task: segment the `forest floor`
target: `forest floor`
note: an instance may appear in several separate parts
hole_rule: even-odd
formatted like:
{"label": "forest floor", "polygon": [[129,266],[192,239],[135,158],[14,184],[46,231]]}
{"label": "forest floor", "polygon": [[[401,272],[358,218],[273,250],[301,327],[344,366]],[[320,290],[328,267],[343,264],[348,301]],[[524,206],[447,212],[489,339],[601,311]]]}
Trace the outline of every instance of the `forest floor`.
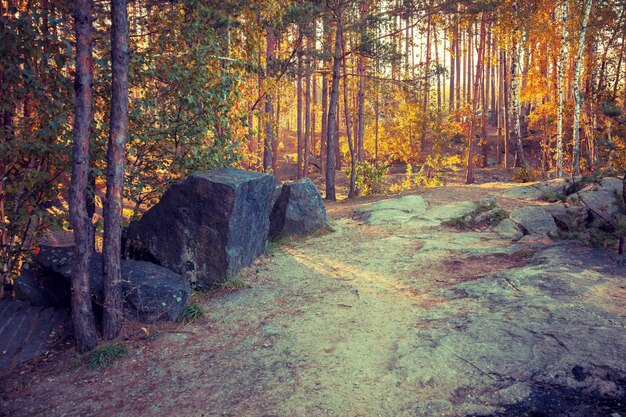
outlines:
{"label": "forest floor", "polygon": [[16,416],[116,415],[237,416],[484,416],[626,416],[626,270],[608,250],[592,249],[577,243],[536,239],[514,244],[487,230],[455,230],[441,224],[441,212],[453,211],[465,202],[494,195],[505,209],[528,203],[501,198],[500,193],[514,184],[487,183],[469,186],[450,186],[416,191],[429,202],[429,208],[420,216],[371,224],[351,218],[356,209],[388,197],[371,197],[327,205],[333,231],[270,245],[268,252],[240,276],[245,286],[234,291],[219,291],[193,296],[204,308],[206,316],[191,324],[128,325],[120,341],[128,347],[128,355],[107,368],[93,370],[67,344],[58,344],[45,359],[25,365],[2,377],[0,414]]}

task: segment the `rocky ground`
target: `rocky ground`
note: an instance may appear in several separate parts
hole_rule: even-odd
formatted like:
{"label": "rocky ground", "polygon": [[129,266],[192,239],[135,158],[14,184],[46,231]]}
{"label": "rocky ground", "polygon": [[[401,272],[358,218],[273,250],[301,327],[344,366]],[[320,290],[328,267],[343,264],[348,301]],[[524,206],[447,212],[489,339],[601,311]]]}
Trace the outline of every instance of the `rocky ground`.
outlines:
{"label": "rocky ground", "polygon": [[445,187],[386,201],[366,199],[328,206],[334,231],[276,245],[241,276],[247,287],[232,292],[220,291],[197,297],[207,313],[203,319],[188,325],[127,326],[128,355],[105,370],[92,370],[68,348],[53,351],[56,359],[27,364],[4,376],[0,414],[17,416],[86,415],[325,416],[626,416],[626,265],[610,250],[594,249],[572,241],[556,241],[537,233],[517,241],[488,222],[464,221],[461,228],[456,220],[478,215],[480,198],[495,197],[506,212],[529,203],[512,194],[502,194],[510,185],[493,183],[473,186]]}

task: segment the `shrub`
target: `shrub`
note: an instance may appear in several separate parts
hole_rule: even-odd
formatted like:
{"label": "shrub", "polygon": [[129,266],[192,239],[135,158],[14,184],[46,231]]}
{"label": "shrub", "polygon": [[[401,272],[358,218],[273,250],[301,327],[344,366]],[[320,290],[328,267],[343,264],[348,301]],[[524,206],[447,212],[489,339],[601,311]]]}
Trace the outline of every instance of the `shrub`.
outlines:
{"label": "shrub", "polygon": [[[364,162],[357,164],[356,187],[360,192],[361,195],[369,195],[380,194],[385,191],[385,178],[388,167],[386,163],[382,162],[376,162],[372,163],[365,160]],[[348,178],[351,173],[351,168],[349,168],[347,172]]]}
{"label": "shrub", "polygon": [[536,180],[536,176],[531,167],[523,167],[518,169],[514,172],[512,176],[514,181],[518,183],[522,183],[531,182]]}

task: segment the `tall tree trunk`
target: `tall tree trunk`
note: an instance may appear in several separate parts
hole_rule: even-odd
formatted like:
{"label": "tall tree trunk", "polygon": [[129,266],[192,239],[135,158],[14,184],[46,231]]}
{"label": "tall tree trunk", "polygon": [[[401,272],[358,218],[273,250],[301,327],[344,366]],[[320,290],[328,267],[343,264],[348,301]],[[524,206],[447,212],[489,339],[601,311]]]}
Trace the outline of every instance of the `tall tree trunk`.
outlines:
{"label": "tall tree trunk", "polygon": [[[359,87],[357,95],[357,105],[358,103],[357,116],[358,120],[357,124],[358,128],[357,130],[356,141],[358,152],[357,158],[359,163],[363,162],[365,158],[364,141],[364,132],[365,122],[364,107],[365,97],[365,77],[366,65],[365,56],[359,53],[357,69],[359,80],[358,78]],[[364,28],[365,26],[368,12],[367,7],[367,0],[361,0],[360,11],[360,21]],[[363,42],[364,38],[361,34],[361,42]]]}
{"label": "tall tree trunk", "polygon": [[526,168],[527,166],[524,154],[521,128],[519,92],[519,73],[520,43],[516,38],[513,45],[513,53],[511,61],[511,98],[513,114],[512,114],[516,140],[518,160],[522,167]]}
{"label": "tall tree trunk", "polygon": [[[308,177],[309,155],[309,148],[311,140],[311,69],[310,56],[308,56],[306,64],[305,87],[305,127],[304,132],[303,155],[303,177]],[[309,36],[307,40],[307,46],[308,52],[310,55],[312,48],[312,38]]]}
{"label": "tall tree trunk", "polygon": [[82,352],[89,351],[97,345],[98,339],[91,299],[89,283],[89,273],[93,249],[91,243],[91,223],[88,217],[86,204],[89,167],[89,148],[91,128],[93,116],[92,109],[92,85],[93,81],[92,36],[91,0],[76,0],[75,9],[76,51],[76,71],[75,86],[76,98],[73,140],[73,160],[70,190],[70,218],[74,233],[75,246],[72,267],[72,292],[71,299],[73,324],[77,351]]}
{"label": "tall tree trunk", "polygon": [[110,131],[107,154],[107,183],[106,198],[104,206],[104,235],[103,254],[104,290],[103,335],[104,339],[112,339],[118,336],[123,317],[123,308],[121,268],[120,264],[124,175],[125,144],[128,132],[128,60],[129,62],[127,0],[111,0],[111,31],[112,87],[110,121]]}
{"label": "tall tree trunk", "polygon": [[[320,164],[321,172],[325,173],[325,166],[327,151],[328,125],[328,98],[329,94],[328,77],[325,72],[322,75],[321,106],[321,130],[320,153]],[[323,64],[324,72],[330,66],[331,42],[331,32],[329,23],[326,17],[323,20],[323,29],[324,35],[323,48]]]}
{"label": "tall tree trunk", "polygon": [[300,54],[298,58],[297,71],[296,77],[297,79],[296,84],[297,82],[297,177],[302,179],[303,175],[303,141],[302,118],[303,108],[302,98],[303,94],[302,87],[302,80],[303,56]]}
{"label": "tall tree trunk", "polygon": [[[436,77],[437,102],[437,108],[440,112],[442,105],[442,101],[441,80],[440,74],[439,67],[440,69],[439,54],[438,39],[437,35],[438,31],[436,25],[434,25],[433,30],[434,51],[435,55],[435,59]],[[444,51],[445,49],[445,38],[444,40]]]}
{"label": "tall tree trunk", "polygon": [[357,195],[355,186],[356,172],[356,160],[351,131],[352,130],[350,113],[349,108],[348,101],[347,68],[345,53],[346,52],[345,43],[342,39],[343,65],[343,89],[344,109],[344,113],[346,128],[347,139],[350,155],[350,160],[351,168],[349,182],[349,190],[348,197],[351,198]]}
{"label": "tall tree trunk", "polygon": [[451,35],[450,44],[450,70],[449,93],[449,111],[452,112],[455,107],[455,79],[456,55],[456,46],[457,40],[455,31],[453,31]]}
{"label": "tall tree trunk", "polygon": [[510,147],[511,142],[510,139],[510,126],[509,91],[508,66],[508,58],[505,51],[501,51],[501,55],[503,64],[503,92],[502,92],[504,104],[504,123],[503,123],[505,132],[504,139],[504,148],[505,150],[504,155],[505,167],[506,169],[510,168],[510,161],[511,163],[510,154],[511,154]]}
{"label": "tall tree trunk", "polygon": [[[460,17],[457,13],[456,19],[455,30],[456,33],[455,42],[456,53],[455,51],[456,75],[456,110],[459,110],[461,103],[461,52],[460,21]],[[460,119],[457,115],[457,121]]]}
{"label": "tall tree trunk", "polygon": [[559,56],[557,63],[557,99],[558,103],[557,118],[557,177],[564,177],[563,164],[563,69],[567,47],[566,40],[567,31],[566,27],[567,15],[567,4],[568,0],[562,0],[561,9],[561,44]]}
{"label": "tall tree trunk", "polygon": [[580,76],[583,54],[584,44],[588,21],[592,6],[593,0],[589,0],[586,6],[581,31],[579,37],[578,53],[576,60],[573,85],[574,91],[575,105],[573,127],[573,176],[580,176],[580,124],[579,122],[582,97],[580,90]]}
{"label": "tall tree trunk", "polygon": [[332,82],[328,115],[328,124],[327,145],[326,188],[326,199],[332,201],[336,201],[335,184],[336,145],[338,135],[337,112],[338,103],[339,87],[341,56],[341,47],[342,31],[341,22],[337,21],[333,58]]}
{"label": "tall tree trunk", "polygon": [[468,138],[468,153],[467,168],[466,183],[470,184],[474,182],[474,170],[473,163],[475,140],[474,135],[475,133],[476,113],[479,95],[480,81],[482,74],[483,56],[485,40],[485,12],[481,13],[480,37],[477,64],[474,78],[472,108],[469,137]]}
{"label": "tall tree trunk", "polygon": [[423,119],[422,124],[422,129],[420,139],[420,152],[419,159],[425,159],[425,152],[426,132],[428,125],[428,114],[430,86],[430,57],[431,47],[430,43],[431,31],[431,24],[432,22],[431,15],[429,12],[427,22],[427,27],[426,34],[427,32],[426,49],[425,68],[424,85],[422,109],[422,115]]}
{"label": "tall tree trunk", "polygon": [[[271,96],[269,91],[266,91],[265,102],[265,131],[263,159],[263,168],[265,172],[272,172],[273,146],[275,140],[273,128],[274,112]],[[273,76],[273,68],[275,57],[276,35],[276,29],[272,27],[267,27],[266,44],[266,81]]]}

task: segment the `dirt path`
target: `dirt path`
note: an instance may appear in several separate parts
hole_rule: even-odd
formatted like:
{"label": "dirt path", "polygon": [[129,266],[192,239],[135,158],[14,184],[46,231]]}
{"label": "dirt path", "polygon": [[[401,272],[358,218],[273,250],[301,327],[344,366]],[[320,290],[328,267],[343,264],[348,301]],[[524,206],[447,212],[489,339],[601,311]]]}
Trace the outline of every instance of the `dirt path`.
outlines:
{"label": "dirt path", "polygon": [[[496,184],[470,187],[453,187],[430,190],[425,195],[432,205],[421,217],[375,224],[350,219],[353,210],[372,201],[329,206],[334,232],[283,243],[260,260],[242,276],[248,287],[232,293],[221,292],[200,299],[207,313],[201,321],[187,326],[155,326],[129,335],[130,355],[106,370],[90,370],[67,351],[56,361],[5,379],[2,411],[8,415],[47,415],[303,416],[456,416],[527,412],[548,388],[559,401],[542,406],[553,416],[573,405],[584,411],[580,415],[594,415],[580,405],[580,398],[600,410],[585,394],[606,400],[610,410],[621,411],[618,400],[626,387],[624,284],[624,269],[607,269],[608,261],[575,245],[560,247],[513,244],[488,231],[456,231],[439,225],[439,215],[457,202],[499,194],[505,186]],[[589,254],[584,261],[571,263],[559,255],[577,253]],[[571,371],[578,365],[585,379]]]}

